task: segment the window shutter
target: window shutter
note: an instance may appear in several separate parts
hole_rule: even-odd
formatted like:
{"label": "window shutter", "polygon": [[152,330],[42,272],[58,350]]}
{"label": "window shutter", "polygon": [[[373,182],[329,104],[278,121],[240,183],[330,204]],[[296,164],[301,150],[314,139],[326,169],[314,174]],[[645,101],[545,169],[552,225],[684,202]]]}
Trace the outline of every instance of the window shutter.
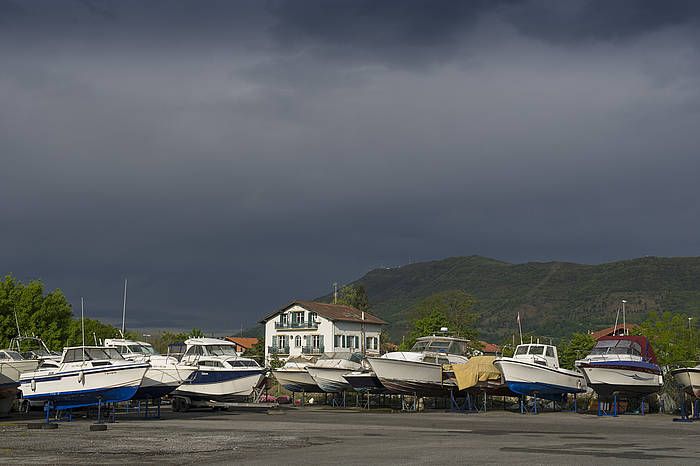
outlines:
{"label": "window shutter", "polygon": [[308,347],[307,348],[310,346],[309,343],[309,337],[310,336],[306,335],[304,337],[304,347]]}
{"label": "window shutter", "polygon": [[324,337],[325,336],[321,335],[319,337],[319,348],[322,348],[324,345]]}

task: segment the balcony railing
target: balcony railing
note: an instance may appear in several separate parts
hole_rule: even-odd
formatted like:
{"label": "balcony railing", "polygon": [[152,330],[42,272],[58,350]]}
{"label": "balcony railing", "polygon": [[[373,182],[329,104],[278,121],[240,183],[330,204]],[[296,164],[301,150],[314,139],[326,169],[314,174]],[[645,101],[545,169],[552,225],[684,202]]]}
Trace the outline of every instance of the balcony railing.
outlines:
{"label": "balcony railing", "polygon": [[275,322],[275,329],[318,329],[318,322],[308,321],[304,322],[286,322],[288,323]]}
{"label": "balcony railing", "polygon": [[289,347],[287,347],[268,346],[268,353],[271,354],[289,354]]}
{"label": "balcony railing", "polygon": [[308,346],[302,347],[302,354],[322,354],[324,351],[324,347],[322,344],[321,346],[315,347],[311,346],[311,347]]}

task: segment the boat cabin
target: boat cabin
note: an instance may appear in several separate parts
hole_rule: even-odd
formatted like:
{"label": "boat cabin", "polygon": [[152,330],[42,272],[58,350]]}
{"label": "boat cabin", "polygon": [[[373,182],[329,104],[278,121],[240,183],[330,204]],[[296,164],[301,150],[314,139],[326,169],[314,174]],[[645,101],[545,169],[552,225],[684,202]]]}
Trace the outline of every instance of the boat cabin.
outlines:
{"label": "boat cabin", "polygon": [[556,346],[536,343],[530,344],[522,344],[517,346],[513,356],[514,359],[527,360],[534,363],[549,367],[557,368],[559,367],[558,354]]}
{"label": "boat cabin", "polygon": [[471,350],[468,340],[451,337],[432,335],[418,338],[410,351],[414,352],[452,354],[466,356],[470,354]]}
{"label": "boat cabin", "polygon": [[195,364],[201,367],[226,369],[248,367],[259,367],[259,365],[255,360],[248,358],[242,358],[236,350],[237,348],[236,344],[229,341],[212,338],[193,338],[185,341],[187,349],[182,357],[181,361],[191,364]]}
{"label": "boat cabin", "polygon": [[61,364],[83,362],[89,362],[91,366],[95,367],[107,365],[110,365],[112,360],[123,360],[123,358],[119,352],[114,348],[100,347],[70,347],[64,349],[63,355],[61,360]]}
{"label": "boat cabin", "polygon": [[150,344],[144,342],[140,342],[123,339],[105,339],[105,346],[115,348],[122,356],[152,356],[157,354],[156,352]]}
{"label": "boat cabin", "polygon": [[633,336],[628,335],[624,336],[615,336],[603,337],[599,339],[595,346],[591,351],[590,356],[620,355],[625,355],[640,358],[650,362],[656,363],[656,357],[654,352],[646,337],[642,336]]}

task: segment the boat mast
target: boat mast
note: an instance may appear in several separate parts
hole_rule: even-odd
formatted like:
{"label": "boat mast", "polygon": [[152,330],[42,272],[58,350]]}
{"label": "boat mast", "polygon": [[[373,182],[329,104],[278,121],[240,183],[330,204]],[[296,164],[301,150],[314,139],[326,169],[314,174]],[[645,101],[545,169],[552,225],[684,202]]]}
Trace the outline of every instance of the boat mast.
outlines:
{"label": "boat mast", "polygon": [[124,286],[123,301],[123,314],[122,321],[121,334],[122,338],[126,338],[124,337],[125,329],[125,316],[126,312],[127,290],[127,279],[125,278]]}
{"label": "boat mast", "polygon": [[82,352],[83,364],[85,361],[85,338],[84,317],[84,300],[82,296],[81,298],[81,319],[82,341]]}
{"label": "boat mast", "polygon": [[626,322],[625,305],[627,301],[623,299],[622,302],[623,323],[623,335],[627,335]]}

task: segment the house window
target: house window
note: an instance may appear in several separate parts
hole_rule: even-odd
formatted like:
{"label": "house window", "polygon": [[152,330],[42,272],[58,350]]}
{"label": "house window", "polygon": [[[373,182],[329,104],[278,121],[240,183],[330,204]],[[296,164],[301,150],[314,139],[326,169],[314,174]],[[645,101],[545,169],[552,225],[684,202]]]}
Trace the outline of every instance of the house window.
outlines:
{"label": "house window", "polygon": [[321,337],[318,335],[313,335],[312,338],[312,347],[315,348],[320,348],[321,344]]}
{"label": "house window", "polygon": [[301,347],[302,345],[302,339],[300,335],[297,335],[295,338],[295,346],[297,347]]}
{"label": "house window", "polygon": [[287,336],[277,336],[277,347],[279,348],[283,348],[287,346]]}
{"label": "house window", "polygon": [[309,312],[309,317],[308,315],[309,322],[310,324],[314,324],[316,322],[317,318],[317,313],[313,312]]}
{"label": "house window", "polygon": [[281,315],[280,313],[280,322],[282,325],[286,325],[288,322],[288,316],[286,313],[282,313]]}
{"label": "house window", "polygon": [[292,323],[299,324],[305,323],[304,322],[304,314],[303,310],[298,312],[296,311],[292,313]]}
{"label": "house window", "polygon": [[367,350],[377,350],[378,348],[377,338],[375,337],[366,337],[365,345]]}

